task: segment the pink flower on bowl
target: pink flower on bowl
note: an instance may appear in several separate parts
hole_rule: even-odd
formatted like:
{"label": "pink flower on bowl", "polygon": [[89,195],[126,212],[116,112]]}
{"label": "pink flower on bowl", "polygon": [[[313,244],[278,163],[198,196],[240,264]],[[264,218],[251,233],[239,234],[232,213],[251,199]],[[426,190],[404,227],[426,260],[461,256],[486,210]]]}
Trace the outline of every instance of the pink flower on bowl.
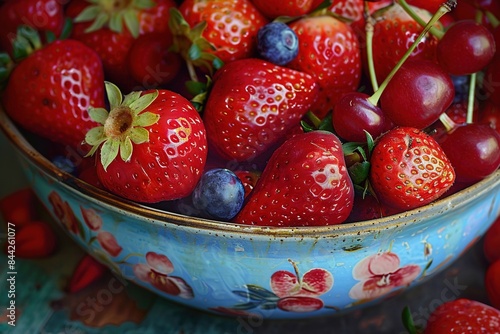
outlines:
{"label": "pink flower on bowl", "polygon": [[137,278],[144,282],[148,282],[157,289],[170,295],[178,296],[185,299],[189,299],[194,297],[193,290],[182,278],[170,275],[174,270],[174,266],[167,256],[153,252],[149,252],[145,255],[147,264],[136,264],[133,270]]}
{"label": "pink flower on bowl", "polygon": [[97,235],[97,240],[103,249],[109,254],[114,257],[118,256],[122,250],[122,247],[117,243],[116,239],[112,233],[105,231],[100,231]]}
{"label": "pink flower on bowl", "polygon": [[88,208],[80,207],[83,219],[86,224],[89,228],[90,230],[94,231],[98,231],[102,226],[102,219],[100,215],[93,209],[92,208]]}
{"label": "pink flower on bowl", "polygon": [[53,191],[48,195],[48,200],[52,206],[52,210],[54,214],[62,225],[66,227],[70,231],[75,234],[79,233],[79,226],[78,221],[74,213],[68,203],[62,199],[60,195],[57,192]]}
{"label": "pink flower on bowl", "polygon": [[352,299],[361,300],[370,300],[382,296],[396,288],[410,285],[420,273],[420,267],[417,265],[408,265],[400,268],[400,260],[397,254],[390,252],[386,252],[369,256],[357,263],[353,269],[352,275],[355,279],[360,281],[350,290],[349,295]]}

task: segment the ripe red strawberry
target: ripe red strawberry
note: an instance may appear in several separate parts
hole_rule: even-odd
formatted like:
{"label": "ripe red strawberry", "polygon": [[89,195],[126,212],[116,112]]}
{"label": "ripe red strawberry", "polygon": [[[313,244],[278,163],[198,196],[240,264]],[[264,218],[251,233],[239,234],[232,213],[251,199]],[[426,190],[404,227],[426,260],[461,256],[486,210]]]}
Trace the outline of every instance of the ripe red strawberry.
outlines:
{"label": "ripe red strawberry", "polygon": [[17,28],[21,25],[28,25],[42,34],[51,32],[57,36],[61,34],[64,23],[64,8],[61,1],[53,0],[8,0],[0,4],[0,22],[2,22],[0,26],[0,49],[4,50],[11,53],[12,49],[12,42],[16,36]]}
{"label": "ripe red strawberry", "polygon": [[407,0],[407,3],[415,7],[418,7],[426,10],[430,12],[431,13],[435,13],[439,8],[442,5],[443,1],[441,0]]}
{"label": "ripe red strawberry", "polygon": [[34,220],[38,217],[36,209],[37,198],[31,187],[17,190],[1,198],[0,199],[0,214],[6,223],[13,223],[16,227],[21,227]]}
{"label": "ripe red strawberry", "polygon": [[77,292],[83,289],[99,279],[108,271],[108,268],[104,265],[96,260],[90,255],[86,254],[80,261],[77,266],[74,270],[67,287],[67,291],[71,293]]}
{"label": "ripe red strawberry", "polygon": [[[373,16],[375,20],[373,36],[373,58],[377,80],[382,82],[415,40],[423,29],[420,25],[409,16],[399,4],[395,3],[375,12]],[[432,61],[436,60],[436,51],[438,39],[428,33],[421,41],[409,58],[433,60]],[[430,13],[414,6],[414,10],[426,23],[431,18]],[[366,52],[363,50],[364,64],[366,67]]]}
{"label": "ripe red strawberry", "polygon": [[87,133],[86,142],[92,146],[90,155],[99,150],[97,169],[97,175],[102,185],[112,193],[137,202],[152,203],[186,197],[191,193],[200,178],[206,161],[207,147],[204,125],[197,111],[190,102],[179,94],[166,90],[153,90],[133,92],[123,97],[117,86],[107,82],[106,87],[110,104],[110,113],[102,108],[91,108],[89,112],[92,118],[103,125],[92,129]]}
{"label": "ripe red strawberry", "polygon": [[253,189],[255,186],[259,178],[260,178],[261,172],[257,171],[242,170],[238,170],[234,172],[242,182],[245,190],[245,197],[247,197]]}
{"label": "ripe red strawberry", "polygon": [[451,187],[455,179],[455,173],[448,159],[435,139],[424,132],[412,127],[398,127],[384,134],[378,139],[370,158],[371,167],[369,179],[376,196],[382,202],[397,209],[409,210],[429,203],[437,199]]}
{"label": "ripe red strawberry", "polygon": [[309,13],[318,7],[322,2],[322,0],[296,0],[292,1],[286,0],[276,0],[272,1],[262,0],[251,0],[260,12],[270,19],[273,19],[282,16],[296,17],[304,15]]}
{"label": "ripe red strawberry", "polygon": [[[57,249],[57,237],[49,224],[43,221],[37,220],[29,222],[18,229],[16,229],[15,242],[15,255],[17,258],[32,259],[37,259],[49,256]],[[9,244],[8,241],[5,245],[7,253],[9,251]]]}
{"label": "ripe red strawberry", "polygon": [[[141,86],[142,81],[136,81],[130,72],[127,60],[128,53],[131,49],[135,38],[141,35],[152,32],[171,35],[168,27],[169,9],[176,6],[174,0],[159,0],[152,2],[148,0],[128,1],[114,1],[110,2],[105,0],[90,1],[86,0],[72,0],[66,8],[66,15],[73,19],[74,23],[71,37],[81,41],[96,51],[102,60],[107,80],[114,82],[124,90],[129,91]],[[157,64],[151,64],[152,69]]]}
{"label": "ripe red strawberry", "polygon": [[228,160],[244,161],[254,159],[283,140],[289,130],[299,124],[300,120],[317,97],[318,87],[314,79],[309,75],[255,58],[247,58],[229,63],[217,71],[213,79],[213,85],[211,89],[203,111],[208,140],[211,145],[218,154]]}
{"label": "ripe red strawberry", "polygon": [[84,139],[86,132],[96,124],[90,119],[87,110],[90,106],[104,107],[103,69],[98,55],[91,49],[79,41],[67,39],[53,42],[36,51],[16,65],[11,74],[3,95],[3,105],[8,115],[23,128],[34,133],[59,144],[79,148]]}
{"label": "ripe red strawberry", "polygon": [[290,27],[295,31],[299,39],[299,52],[296,58],[286,66],[311,75],[317,80],[320,87],[319,99],[310,109],[320,118],[323,118],[333,107],[333,106],[344,93],[354,91],[358,88],[361,76],[360,50],[358,40],[352,28],[347,24],[329,15],[306,17],[290,23]]}
{"label": "ripe red strawberry", "polygon": [[500,311],[490,306],[474,300],[465,299],[461,298],[453,301],[447,302],[437,307],[428,320],[424,334],[432,334],[455,333],[468,334],[487,333],[491,334],[500,333]]}
{"label": "ripe red strawberry", "polygon": [[[256,52],[256,38],[258,30],[269,21],[261,14],[250,0],[187,0],[180,3],[178,15],[172,15],[171,29],[177,49],[188,63],[192,63],[197,67],[210,67],[214,56],[224,63],[253,56]],[[193,44],[199,51],[193,56]]]}
{"label": "ripe red strawberry", "polygon": [[339,0],[337,1],[333,1],[328,8],[331,12],[347,20],[350,24],[354,22],[364,22],[364,0]]}
{"label": "ripe red strawberry", "polygon": [[180,71],[182,59],[179,54],[175,53],[170,50],[172,43],[172,38],[171,34],[157,33],[148,33],[140,36],[134,41],[128,53],[127,62],[130,73],[134,80],[142,87],[150,89],[163,86],[173,80]]}
{"label": "ripe red strawberry", "polygon": [[297,135],[291,138],[281,145],[273,154],[256,185],[254,189],[247,198],[243,208],[234,220],[238,223],[253,225],[282,226],[313,226],[338,224],[344,222],[351,212],[354,198],[354,188],[347,170],[340,140],[333,133],[317,130]]}
{"label": "ripe red strawberry", "polygon": [[498,259],[489,265],[486,271],[485,277],[484,282],[485,280],[485,287],[487,294],[489,302],[495,308],[500,310],[500,259]]}

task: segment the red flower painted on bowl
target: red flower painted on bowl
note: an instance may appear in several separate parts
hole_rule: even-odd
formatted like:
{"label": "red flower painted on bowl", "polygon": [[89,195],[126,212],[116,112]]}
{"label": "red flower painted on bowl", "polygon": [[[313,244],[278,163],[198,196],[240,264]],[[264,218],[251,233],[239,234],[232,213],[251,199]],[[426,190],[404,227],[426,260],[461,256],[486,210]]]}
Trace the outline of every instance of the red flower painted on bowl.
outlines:
{"label": "red flower painted on bowl", "polygon": [[325,269],[317,268],[310,269],[301,277],[299,273],[298,268],[294,262],[290,261],[294,267],[295,273],[284,270],[277,271],[271,276],[270,285],[273,292],[280,298],[277,304],[278,308],[286,311],[297,312],[308,312],[317,310],[323,308],[323,301],[317,297],[327,292],[332,288],[334,280],[332,274]]}
{"label": "red flower painted on bowl", "polygon": [[48,200],[52,206],[52,210],[54,214],[59,221],[65,227],[71,232],[76,234],[79,233],[79,226],[78,221],[74,213],[68,203],[62,199],[60,195],[57,192],[53,191],[48,195]]}
{"label": "red flower painted on bowl", "polygon": [[194,298],[193,290],[182,278],[170,275],[174,270],[174,266],[167,256],[153,252],[148,252],[145,257],[147,264],[136,264],[133,270],[137,278],[144,282],[148,282],[157,289],[168,294],[180,297],[186,299]]}
{"label": "red flower painted on bowl", "polygon": [[392,290],[399,287],[403,287],[411,284],[420,273],[420,267],[417,265],[408,265],[400,268],[400,260],[397,254],[390,252],[386,252],[369,256],[357,263],[353,269],[352,275],[355,279],[360,281],[350,290],[349,295],[352,299],[361,300],[370,300],[379,297],[388,293]]}
{"label": "red flower painted on bowl", "polygon": [[122,248],[118,243],[116,239],[112,233],[105,231],[101,231],[96,235],[97,240],[103,249],[109,254],[114,257],[118,256],[122,250]]}
{"label": "red flower painted on bowl", "polygon": [[80,207],[83,219],[86,224],[89,228],[90,230],[94,231],[98,231],[102,226],[102,219],[100,215],[93,209],[92,208],[88,208]]}

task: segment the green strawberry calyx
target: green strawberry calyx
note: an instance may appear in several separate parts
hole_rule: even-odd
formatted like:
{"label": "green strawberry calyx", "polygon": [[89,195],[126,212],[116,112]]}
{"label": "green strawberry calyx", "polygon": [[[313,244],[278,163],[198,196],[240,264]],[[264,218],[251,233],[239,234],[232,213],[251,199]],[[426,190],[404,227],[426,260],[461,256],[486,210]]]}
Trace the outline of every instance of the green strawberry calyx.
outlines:
{"label": "green strawberry calyx", "polygon": [[173,43],[172,50],[182,56],[185,60],[192,81],[199,81],[196,75],[195,68],[203,68],[211,74],[216,70],[222,67],[223,63],[214,53],[216,49],[215,46],[202,36],[203,32],[207,25],[206,21],[201,22],[192,28],[190,26],[181,13],[177,8],[170,8],[170,15],[169,26],[173,36]]}
{"label": "green strawberry calyx", "polygon": [[152,8],[157,4],[152,0],[87,0],[90,4],[75,18],[75,22],[93,22],[84,32],[91,32],[96,31],[106,26],[111,30],[115,32],[121,33],[124,24],[135,39],[139,36],[140,28],[138,15],[141,11]]}
{"label": "green strawberry calyx", "polygon": [[145,94],[139,91],[128,94],[124,97],[117,86],[109,82],[105,82],[106,90],[110,106],[110,112],[103,108],[96,108],[90,107],[88,111],[91,119],[101,124],[89,130],[85,137],[85,142],[92,147],[87,156],[92,156],[100,147],[100,160],[105,170],[115,159],[120,154],[121,159],[126,162],[130,161],[133,151],[133,144],[141,144],[149,141],[149,133],[146,128],[158,122],[160,116],[154,112],[145,111],[158,96],[157,90]]}

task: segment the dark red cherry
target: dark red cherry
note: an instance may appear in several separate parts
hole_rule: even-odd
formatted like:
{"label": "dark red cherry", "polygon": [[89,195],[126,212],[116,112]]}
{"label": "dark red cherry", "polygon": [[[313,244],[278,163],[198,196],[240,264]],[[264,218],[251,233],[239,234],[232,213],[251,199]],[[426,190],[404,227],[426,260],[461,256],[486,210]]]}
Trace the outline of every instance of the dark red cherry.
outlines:
{"label": "dark red cherry", "polygon": [[473,123],[469,123],[455,128],[439,143],[449,159],[456,173],[456,182],[473,183],[481,180],[493,173],[500,167],[500,136],[496,130],[485,124]]}
{"label": "dark red cherry", "polygon": [[500,108],[494,104],[490,102],[483,103],[483,105],[478,114],[478,122],[482,124],[486,124],[497,131],[500,136]]}
{"label": "dark red cherry", "polygon": [[481,86],[482,99],[488,100],[495,104],[498,107],[500,107],[500,56],[496,56],[484,72],[484,77],[482,87]]}
{"label": "dark red cherry", "polygon": [[393,125],[386,117],[380,108],[374,104],[369,100],[370,96],[366,94],[358,92],[352,92],[345,95],[335,104],[332,115],[332,122],[336,133],[344,140],[356,142],[366,142],[366,130],[374,139],[382,133],[389,130]]}
{"label": "dark red cherry", "polygon": [[478,72],[485,68],[492,60],[496,50],[494,37],[492,33],[483,25],[471,20],[463,20],[455,23],[449,27],[437,46],[436,53],[439,65],[446,71],[453,75],[466,75]]}
{"label": "dark red cherry", "polygon": [[424,129],[436,121],[443,112],[450,106],[453,101],[454,95],[454,86],[451,78],[440,66],[433,62],[424,60],[409,59],[399,70],[391,80],[382,94],[380,100],[381,108],[384,113],[395,125],[402,126],[410,126],[420,129]]}

